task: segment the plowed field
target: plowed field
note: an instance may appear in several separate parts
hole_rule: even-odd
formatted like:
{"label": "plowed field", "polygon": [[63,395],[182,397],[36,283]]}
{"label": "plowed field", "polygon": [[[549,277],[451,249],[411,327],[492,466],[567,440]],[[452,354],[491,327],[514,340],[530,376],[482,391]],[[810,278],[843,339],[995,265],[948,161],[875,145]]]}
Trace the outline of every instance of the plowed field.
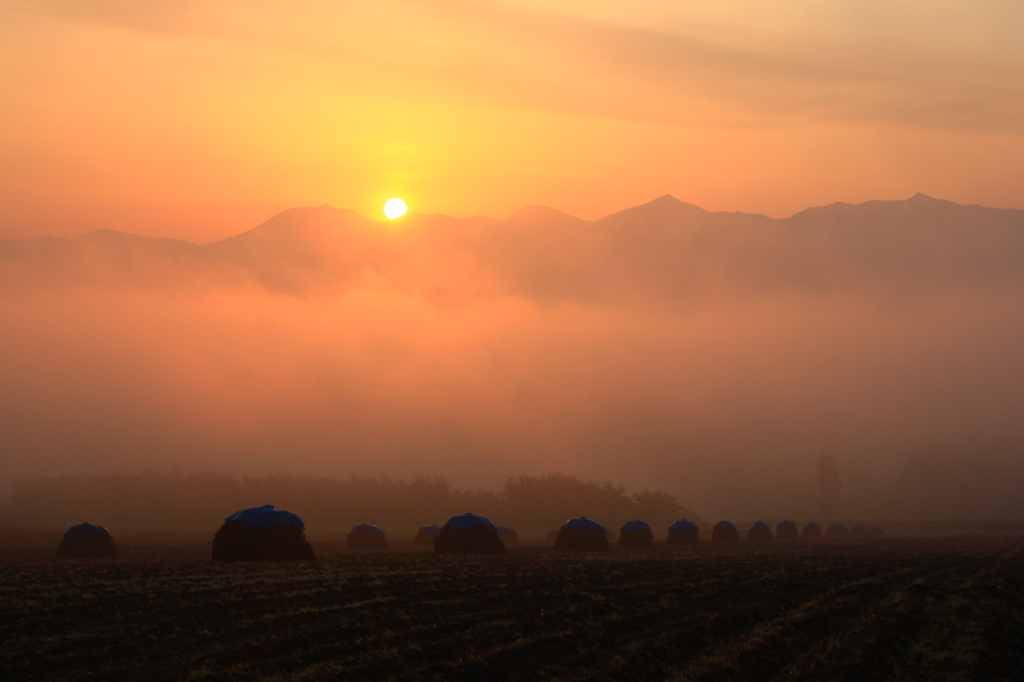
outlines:
{"label": "plowed field", "polygon": [[533,680],[537,679],[834,680],[1012,680],[1024,678],[1024,541],[1015,538],[891,539],[867,541],[768,543],[718,547],[704,542],[693,548],[573,554],[528,547],[497,557],[451,557],[411,551],[326,556],[310,564],[220,565],[168,552],[112,562],[72,562],[0,552],[0,680],[353,679]]}

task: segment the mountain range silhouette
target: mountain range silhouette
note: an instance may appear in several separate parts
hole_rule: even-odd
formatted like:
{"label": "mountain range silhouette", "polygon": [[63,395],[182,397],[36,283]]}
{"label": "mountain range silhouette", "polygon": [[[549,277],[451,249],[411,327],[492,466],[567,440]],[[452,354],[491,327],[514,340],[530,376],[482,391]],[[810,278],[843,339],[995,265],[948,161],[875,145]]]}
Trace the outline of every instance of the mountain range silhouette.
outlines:
{"label": "mountain range silhouette", "polygon": [[255,228],[220,241],[199,245],[175,239],[148,237],[102,229],[75,239],[45,237],[30,241],[0,240],[0,285],[7,288],[97,285],[154,288],[251,284],[275,293],[306,296],[369,285],[445,299],[511,295],[547,299],[611,300],[641,296],[667,302],[724,290],[779,289],[825,293],[855,288],[898,288],[979,286],[1024,278],[1024,211],[962,205],[917,194],[907,200],[842,203],[807,209],[784,220],[737,212],[710,212],[667,195],[591,222],[546,207],[528,206],[500,220],[412,214],[396,222],[376,222],[347,209],[325,206],[287,209]]}

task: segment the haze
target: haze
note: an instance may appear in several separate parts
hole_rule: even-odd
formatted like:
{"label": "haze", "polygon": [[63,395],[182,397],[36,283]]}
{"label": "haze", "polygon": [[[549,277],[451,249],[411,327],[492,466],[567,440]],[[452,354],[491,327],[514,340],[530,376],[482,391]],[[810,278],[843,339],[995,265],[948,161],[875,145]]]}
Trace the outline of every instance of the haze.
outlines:
{"label": "haze", "polygon": [[376,216],[387,197],[402,196],[421,213],[501,218],[528,204],[547,205],[591,220],[669,193],[711,210],[739,210],[783,217],[814,205],[907,197],[919,192],[968,204],[1023,208],[1024,8],[1013,2],[771,2],[446,1],[304,2],[155,0],[6,0],[0,7],[0,207],[0,237],[77,236],[101,227],[204,243],[242,232],[287,207],[328,204]]}
{"label": "haze", "polygon": [[[77,473],[160,471],[446,477],[456,487],[497,489],[506,476],[556,473],[669,492],[705,518],[815,515],[814,461],[830,452],[839,464],[843,515],[863,519],[1023,519],[1024,314],[1024,6],[1006,2],[536,2],[532,0],[324,2],[6,0],[0,11],[0,497],[19,479]],[[381,209],[392,196],[406,200],[411,213],[392,223]]]}
{"label": "haze", "polygon": [[205,246],[104,231],[77,238],[0,243],[5,338],[2,422],[10,478],[75,471],[214,470],[252,474],[279,471],[405,476],[440,473],[460,486],[497,488],[505,476],[553,471],[666,490],[705,514],[733,511],[752,515],[814,513],[813,461],[827,451],[841,462],[846,506],[863,514],[929,518],[1020,516],[1022,378],[1024,212],[964,206],[919,195],[907,200],[814,208],[785,220],[735,213],[711,213],[668,196],[592,223],[536,206],[499,221],[415,215],[386,224],[328,206],[288,210],[248,232]]}

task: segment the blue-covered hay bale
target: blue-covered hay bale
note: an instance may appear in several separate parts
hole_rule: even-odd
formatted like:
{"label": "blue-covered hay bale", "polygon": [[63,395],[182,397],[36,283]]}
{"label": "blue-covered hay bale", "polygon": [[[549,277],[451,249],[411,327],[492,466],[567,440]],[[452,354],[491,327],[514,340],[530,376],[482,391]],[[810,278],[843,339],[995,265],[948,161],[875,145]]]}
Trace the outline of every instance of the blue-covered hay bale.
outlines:
{"label": "blue-covered hay bale", "polygon": [[694,544],[698,542],[700,530],[698,526],[693,522],[685,519],[681,519],[669,526],[666,540],[666,544],[673,545],[681,545]]}
{"label": "blue-covered hay bale", "polygon": [[865,537],[867,534],[867,528],[862,525],[855,525],[850,528],[850,535],[857,537]]}
{"label": "blue-covered hay bale", "polygon": [[607,531],[602,525],[585,517],[580,517],[566,522],[560,529],[555,541],[555,548],[573,550],[606,550],[610,548]]}
{"label": "blue-covered hay bale", "polygon": [[420,527],[414,540],[414,544],[418,546],[428,546],[432,547],[435,539],[441,530],[442,526],[435,524],[428,524]]}
{"label": "blue-covered hay bale", "polygon": [[845,525],[839,524],[832,524],[826,531],[825,535],[829,538],[844,538],[849,537],[850,531]]}
{"label": "blue-covered hay bale", "polygon": [[817,539],[822,537],[822,530],[819,524],[813,521],[809,521],[802,530],[801,534],[803,539]]}
{"label": "blue-covered hay bale", "polygon": [[867,529],[867,535],[874,537],[879,537],[884,535],[884,531],[882,527],[878,525],[870,525]]}
{"label": "blue-covered hay bale", "polygon": [[785,540],[797,539],[799,536],[799,532],[795,523],[790,520],[783,520],[777,524],[776,531],[776,539]]}
{"label": "blue-covered hay bale", "polygon": [[620,529],[618,543],[619,547],[632,548],[643,548],[652,546],[654,535],[648,523],[638,520],[633,520],[625,523]]}
{"label": "blue-covered hay bale", "polygon": [[73,557],[104,558],[114,558],[117,554],[117,549],[109,532],[105,527],[84,522],[68,529],[63,536],[57,550],[58,556]]}
{"label": "blue-covered hay bale", "polygon": [[383,530],[374,524],[366,523],[355,525],[347,536],[347,546],[351,548],[364,549],[387,549],[389,545]]}
{"label": "blue-covered hay bale", "polygon": [[737,542],[739,539],[739,532],[735,526],[729,521],[721,520],[713,527],[712,542]]}
{"label": "blue-covered hay bale", "polygon": [[519,541],[518,534],[516,530],[510,527],[504,526],[498,526],[497,531],[500,539],[506,547],[517,545]]}
{"label": "blue-covered hay bale", "polygon": [[271,505],[241,510],[229,516],[215,535],[213,543],[212,559],[216,561],[273,561],[314,560],[315,555],[304,534],[304,524],[299,516],[290,512],[276,509]]}
{"label": "blue-covered hay bale", "polygon": [[748,540],[757,542],[764,541],[769,541],[773,540],[773,535],[770,527],[765,521],[757,520],[751,527],[748,532]]}
{"label": "blue-covered hay bale", "polygon": [[498,533],[496,528],[487,518],[469,513],[453,517],[446,522],[434,541],[435,551],[439,553],[503,553],[507,550]]}

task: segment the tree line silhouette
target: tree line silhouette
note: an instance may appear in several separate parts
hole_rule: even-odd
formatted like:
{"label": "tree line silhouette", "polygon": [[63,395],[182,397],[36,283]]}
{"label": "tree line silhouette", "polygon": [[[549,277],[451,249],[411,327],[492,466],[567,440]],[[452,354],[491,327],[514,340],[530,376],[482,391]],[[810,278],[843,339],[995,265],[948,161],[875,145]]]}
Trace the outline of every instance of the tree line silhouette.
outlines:
{"label": "tree line silhouette", "polygon": [[406,479],[350,475],[344,478],[309,474],[280,473],[254,477],[217,473],[165,473],[145,471],[129,474],[67,475],[20,480],[14,484],[4,524],[26,528],[60,528],[85,521],[121,528],[216,528],[228,514],[243,508],[269,504],[298,513],[309,527],[343,529],[361,522],[372,522],[387,529],[406,532],[428,523],[444,523],[449,517],[469,510],[531,534],[556,528],[568,518],[584,515],[616,528],[627,520],[639,518],[662,530],[679,518],[696,519],[696,513],[666,492],[644,490],[634,493],[608,481],[588,481],[562,473],[507,478],[499,491],[454,489],[446,479],[435,475],[421,475]]}

